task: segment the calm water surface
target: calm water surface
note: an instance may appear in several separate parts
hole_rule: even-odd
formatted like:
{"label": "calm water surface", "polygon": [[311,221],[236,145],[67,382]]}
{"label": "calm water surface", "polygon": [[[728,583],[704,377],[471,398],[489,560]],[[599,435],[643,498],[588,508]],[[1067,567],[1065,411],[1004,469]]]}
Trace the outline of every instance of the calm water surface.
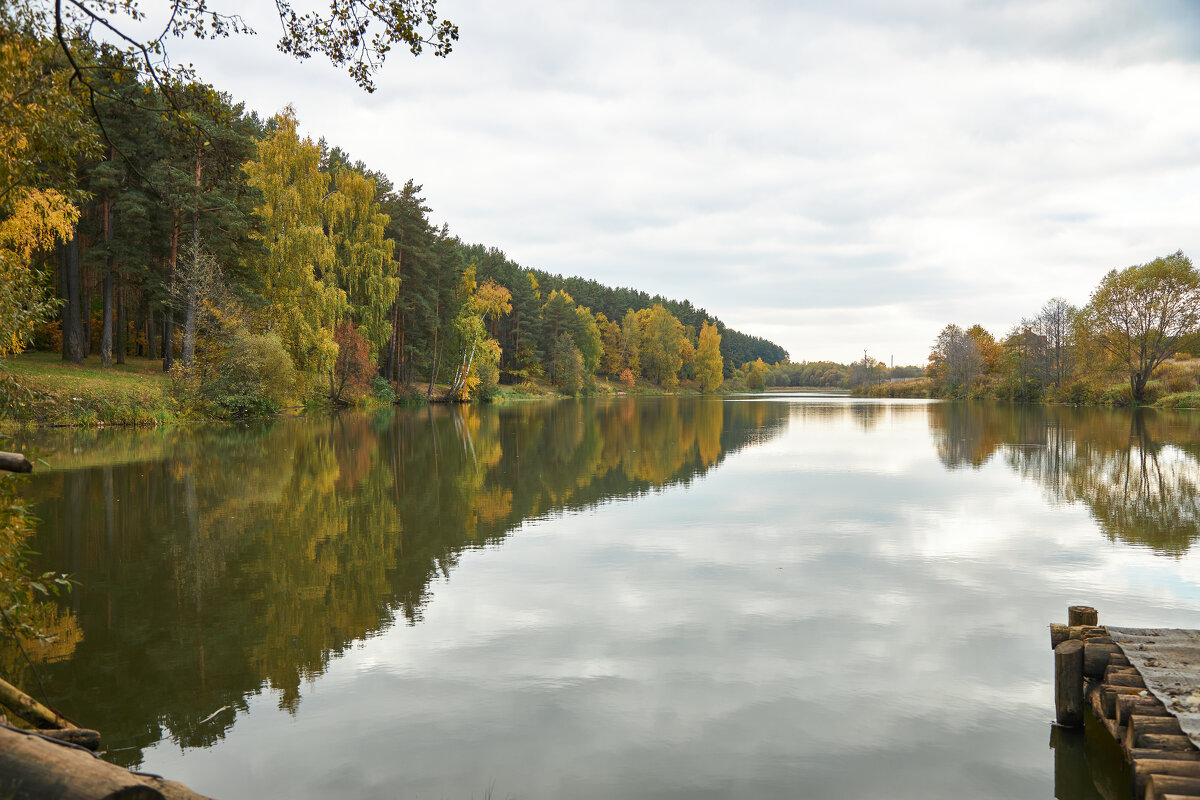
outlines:
{"label": "calm water surface", "polygon": [[1110,776],[1087,767],[1108,757],[1081,736],[1055,736],[1047,623],[1063,619],[1068,604],[1090,603],[1112,624],[1200,627],[1200,415],[772,396],[725,399],[646,399],[354,414],[249,427],[41,434],[31,441],[50,465],[26,485],[40,515],[39,566],[70,572],[81,582],[55,624],[61,636],[40,668],[51,702],[103,734],[113,760],[174,778],[215,797],[483,798],[1092,798]]}

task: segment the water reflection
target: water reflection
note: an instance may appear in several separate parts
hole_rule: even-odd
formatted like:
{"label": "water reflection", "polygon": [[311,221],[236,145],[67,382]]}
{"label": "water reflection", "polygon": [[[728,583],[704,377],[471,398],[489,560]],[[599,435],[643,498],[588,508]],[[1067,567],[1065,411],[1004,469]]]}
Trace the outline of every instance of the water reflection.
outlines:
{"label": "water reflection", "polygon": [[584,403],[347,414],[322,423],[294,419],[263,426],[183,429],[161,432],[69,432],[42,439],[39,444],[56,471],[37,476],[31,486],[42,520],[37,546],[45,563],[70,572],[82,585],[71,597],[72,646],[41,668],[54,704],[104,730],[113,761],[136,765],[143,748],[167,736],[183,747],[206,747],[223,737],[254,695],[272,689],[281,708],[296,713],[304,683],[322,675],[332,657],[399,620],[419,621],[433,581],[449,578],[463,550],[498,544],[523,522],[692,481],[738,449],[775,436],[787,423],[787,406],[670,398],[659,401]]}
{"label": "water reflection", "polygon": [[1053,503],[1084,503],[1108,539],[1149,547],[1159,554],[1181,556],[1200,538],[1200,416],[1147,409],[1127,411],[1049,406],[1015,407],[970,403],[946,403],[930,406],[930,421],[939,458],[947,468],[980,467],[998,453],[1013,470],[1042,486]]}

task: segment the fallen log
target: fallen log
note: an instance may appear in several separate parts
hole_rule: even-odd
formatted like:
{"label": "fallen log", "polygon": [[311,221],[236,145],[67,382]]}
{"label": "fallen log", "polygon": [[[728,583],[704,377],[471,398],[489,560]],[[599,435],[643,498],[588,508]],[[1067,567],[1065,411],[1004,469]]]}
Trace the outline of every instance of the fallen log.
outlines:
{"label": "fallen log", "polygon": [[100,741],[100,735],[98,731],[80,728],[65,728],[63,729],[48,729],[35,731],[40,735],[77,745],[95,751],[99,749]]}
{"label": "fallen log", "polygon": [[9,708],[20,716],[36,726],[54,729],[74,728],[78,727],[72,722],[7,682],[0,678],[0,703]]}
{"label": "fallen log", "polygon": [[21,473],[31,473],[33,468],[32,464],[24,454],[11,452],[0,451],[0,470]]}
{"label": "fallen log", "polygon": [[80,748],[46,739],[33,732],[24,732],[5,726],[0,726],[0,796],[12,800],[34,800],[51,797],[61,800],[113,800],[131,798],[154,800],[210,800],[179,783],[151,776],[136,775],[116,765],[111,764]]}

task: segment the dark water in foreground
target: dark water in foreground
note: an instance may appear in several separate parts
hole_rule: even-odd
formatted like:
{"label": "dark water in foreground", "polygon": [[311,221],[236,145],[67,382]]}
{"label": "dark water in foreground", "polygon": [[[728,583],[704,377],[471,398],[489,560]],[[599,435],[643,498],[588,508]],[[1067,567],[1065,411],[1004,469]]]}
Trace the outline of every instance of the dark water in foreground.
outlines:
{"label": "dark water in foreground", "polygon": [[219,798],[1007,798],[1096,798],[1085,760],[1104,760],[1078,736],[1050,742],[1053,707],[1047,622],[1061,620],[1069,603],[1092,603],[1113,624],[1200,627],[1200,415],[772,396],[721,400],[663,399],[387,412],[250,427],[45,434],[36,440],[50,466],[27,485],[41,517],[39,566],[71,572],[82,584],[64,608],[53,661],[40,669],[54,705],[104,734],[113,760],[172,777]]}

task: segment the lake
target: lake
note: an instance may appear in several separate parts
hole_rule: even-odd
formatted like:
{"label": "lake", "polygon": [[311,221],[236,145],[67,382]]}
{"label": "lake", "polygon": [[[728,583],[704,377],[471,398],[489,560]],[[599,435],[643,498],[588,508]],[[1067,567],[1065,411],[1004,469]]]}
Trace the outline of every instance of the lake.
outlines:
{"label": "lake", "polygon": [[81,584],[63,604],[38,671],[54,706],[104,735],[111,760],[176,779],[217,798],[485,798],[1099,798],[1089,767],[1107,756],[1081,734],[1053,733],[1052,657],[1047,626],[1074,604],[1095,605],[1103,625],[1200,627],[1200,414],[791,395],[716,398],[639,398],[355,413],[243,426],[40,432],[18,443],[46,459],[25,487],[40,517],[37,567],[68,572]]}

